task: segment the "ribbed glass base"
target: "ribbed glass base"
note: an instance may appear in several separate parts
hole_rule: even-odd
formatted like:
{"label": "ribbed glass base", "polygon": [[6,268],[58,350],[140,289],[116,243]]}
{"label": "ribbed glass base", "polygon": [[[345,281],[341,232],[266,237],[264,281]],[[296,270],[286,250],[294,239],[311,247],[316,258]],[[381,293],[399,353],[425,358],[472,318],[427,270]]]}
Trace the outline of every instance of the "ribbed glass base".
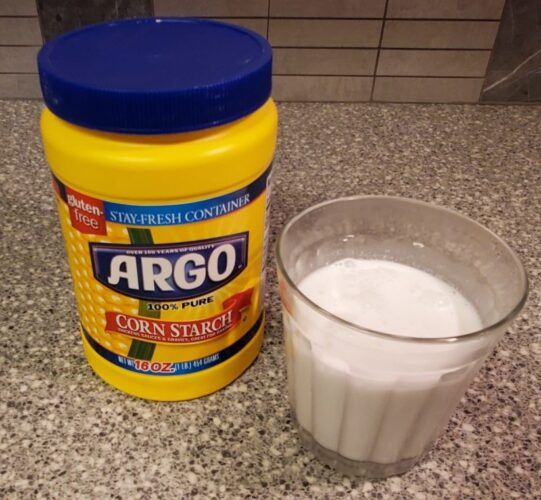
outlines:
{"label": "ribbed glass base", "polygon": [[340,472],[346,475],[378,479],[405,473],[410,469],[421,459],[422,455],[390,464],[383,464],[357,461],[346,458],[335,452],[327,449],[315,441],[311,434],[297,424],[300,438],[304,446],[309,450],[322,462]]}

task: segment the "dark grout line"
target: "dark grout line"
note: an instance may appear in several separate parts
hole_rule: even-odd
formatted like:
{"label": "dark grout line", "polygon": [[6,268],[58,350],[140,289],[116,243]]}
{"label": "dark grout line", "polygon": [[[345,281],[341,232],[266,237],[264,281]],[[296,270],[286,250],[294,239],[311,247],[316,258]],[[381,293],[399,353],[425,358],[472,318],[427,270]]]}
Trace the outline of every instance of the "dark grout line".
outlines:
{"label": "dark grout line", "polygon": [[482,22],[480,23],[487,22],[499,22],[501,18],[485,18],[481,19],[475,18],[418,18],[387,18],[387,20],[392,21],[416,21],[429,22],[433,21],[438,22]]}
{"label": "dark grout line", "polygon": [[272,77],[273,76],[297,77],[336,77],[338,78],[342,77],[346,77],[371,78],[375,76],[374,74],[368,74],[370,73],[364,74],[309,74],[303,73],[305,74],[295,73],[273,73]]}
{"label": "dark grout line", "polygon": [[[500,18],[494,19],[488,18],[484,19],[468,18],[459,19],[455,18],[396,18],[374,17],[324,17],[326,16],[318,17],[283,17],[269,16],[268,20],[325,20],[334,21],[351,20],[360,21],[364,20],[371,21],[381,21],[385,19],[391,21],[420,21],[425,22],[429,21],[442,22],[499,22]],[[218,18],[265,18],[262,16],[221,16]],[[197,16],[200,17],[212,17],[210,16]]]}
{"label": "dark grout line", "polygon": [[384,104],[407,105],[423,105],[427,106],[450,105],[469,105],[474,106],[478,105],[478,101],[437,101],[433,102],[419,101],[409,101],[387,100],[375,100],[370,103],[380,105]]}
{"label": "dark grout line", "polygon": [[269,16],[268,19],[271,20],[312,20],[335,21],[381,21],[384,19],[380,17],[342,17],[338,18],[330,17],[291,17],[287,16],[285,17],[281,17]]}
{"label": "dark grout line", "polygon": [[273,49],[328,49],[341,50],[345,49],[348,50],[353,49],[374,50],[378,50],[378,46],[302,46],[280,45],[272,45]]}
{"label": "dark grout line", "polygon": [[454,75],[454,76],[414,75],[388,75],[366,74],[291,74],[277,73],[272,76],[291,77],[333,77],[338,78],[342,77],[355,78],[399,78],[412,78],[435,79],[461,79],[482,80],[484,76],[460,76]]}
{"label": "dark grout line", "polygon": [[270,21],[270,20],[271,0],[268,0],[267,17],[266,22],[267,20],[267,24],[266,37],[268,41],[269,39]]}
{"label": "dark grout line", "polygon": [[374,75],[372,81],[372,83],[369,100],[372,102],[376,83],[376,76],[378,71],[379,61],[383,39],[385,27],[388,8],[389,0],[386,0],[383,15],[383,19],[381,27],[377,53],[374,66]]}
{"label": "dark grout line", "polygon": [[[504,36],[503,33],[506,27],[505,24],[500,21],[491,49],[490,53],[485,70],[483,84],[480,93],[478,101],[480,103],[486,102],[483,99],[485,93],[485,89],[488,85],[488,81],[489,75],[493,69],[494,64],[496,60],[496,48],[500,39],[501,41]],[[504,13],[505,9],[505,5],[504,5],[501,16],[502,20]],[[513,8],[509,5],[511,14],[513,13]],[[514,21],[511,26],[514,30]]]}
{"label": "dark grout line", "polygon": [[491,48],[443,48],[421,47],[384,47],[374,46],[370,47],[366,46],[346,46],[342,47],[332,46],[289,46],[273,45],[273,49],[293,49],[312,50],[316,49],[337,50],[389,50],[412,51],[430,51],[435,52],[462,51],[467,52],[471,51],[476,52],[487,52],[491,51]]}
{"label": "dark grout line", "polygon": [[533,103],[514,102],[500,101],[488,103],[480,103],[476,101],[440,101],[436,102],[416,101],[381,100],[367,101],[369,100],[286,100],[276,99],[276,102],[280,104],[309,104],[313,105],[322,104],[333,104],[350,105],[354,104],[373,105],[378,106],[391,104],[396,105],[414,105],[431,106],[454,105],[468,106],[489,105],[524,105],[531,106]]}
{"label": "dark grout line", "polygon": [[203,15],[191,16],[184,16],[180,13],[178,14],[173,14],[159,15],[155,14],[156,17],[168,17],[172,16],[189,17],[204,19],[226,20],[229,19],[257,19],[266,20],[270,17],[261,15],[257,16],[256,15],[252,16],[241,16],[243,15],[235,16],[209,15],[207,14]]}
{"label": "dark grout line", "polygon": [[4,71],[0,70],[0,75],[38,75],[38,72],[36,71],[23,72],[13,71]]}
{"label": "dark grout line", "polygon": [[386,46],[381,48],[381,50],[387,50],[410,51],[421,51],[444,52],[454,51],[465,52],[490,52],[492,48],[444,48],[422,47],[390,47]]}
{"label": "dark grout line", "polygon": [[436,76],[432,75],[377,75],[376,73],[375,78],[395,78],[399,79],[403,78],[404,79],[408,78],[436,79],[460,79],[477,80],[481,80],[484,78],[481,76],[471,76],[449,75],[445,76],[439,75]]}
{"label": "dark grout line", "polygon": [[[307,20],[344,21],[348,20],[361,21],[382,21],[386,19],[382,17],[342,17],[338,18],[332,17],[276,17],[268,15],[269,16],[232,16],[200,15],[195,17],[201,18],[226,19],[259,19],[278,20]],[[447,18],[386,18],[389,21],[420,21],[425,22],[429,21],[444,22],[499,22],[501,19],[485,19],[467,18],[463,19]]]}

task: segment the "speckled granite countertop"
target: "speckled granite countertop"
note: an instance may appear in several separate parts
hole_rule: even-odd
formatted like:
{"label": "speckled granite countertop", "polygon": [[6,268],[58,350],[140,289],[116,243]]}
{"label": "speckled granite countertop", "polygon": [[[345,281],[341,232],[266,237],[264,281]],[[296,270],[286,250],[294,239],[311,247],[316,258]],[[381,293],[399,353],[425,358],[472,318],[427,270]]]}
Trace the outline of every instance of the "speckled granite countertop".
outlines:
{"label": "speckled granite countertop", "polygon": [[38,132],[39,102],[0,102],[1,269],[0,374],[0,497],[5,498],[171,498],[184,497],[215,498],[266,497],[315,498],[532,498],[540,494],[541,428],[541,369],[540,308],[541,142],[539,138],[541,107],[524,107],[309,104],[282,105],[280,143],[277,155],[272,237],[289,217],[308,206],[325,199],[354,194],[388,194],[414,197],[454,208],[480,221],[510,242],[523,260],[532,283],[528,304],[473,383],[445,433],[422,463],[405,475],[378,482],[355,480],[329,470],[300,447],[287,404],[281,327],[274,269],[270,272],[269,315],[264,349],[256,362],[236,383],[209,397],[185,403],[153,403],[126,396],[95,377],[83,358],[69,277]]}

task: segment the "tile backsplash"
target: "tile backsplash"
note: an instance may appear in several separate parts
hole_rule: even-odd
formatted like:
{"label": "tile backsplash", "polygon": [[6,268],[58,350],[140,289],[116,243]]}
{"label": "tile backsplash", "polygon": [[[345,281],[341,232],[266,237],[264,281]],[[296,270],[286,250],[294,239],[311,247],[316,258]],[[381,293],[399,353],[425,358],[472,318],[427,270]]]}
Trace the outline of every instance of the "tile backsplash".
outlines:
{"label": "tile backsplash", "polygon": [[478,102],[492,48],[496,37],[504,0],[259,0],[255,2],[240,2],[232,0],[208,0],[197,2],[178,0],[154,0],[155,15],[195,15],[229,20],[233,17],[259,18],[267,23],[267,37],[274,49],[274,98],[284,101],[372,101],[421,102]]}
{"label": "tile backsplash", "polygon": [[306,48],[317,47],[350,48],[378,47],[383,20],[319,19],[269,19],[268,39],[273,47],[302,47]]}
{"label": "tile backsplash", "polygon": [[[541,78],[531,68],[539,68],[541,49],[541,0],[404,0],[73,0],[69,2],[55,0],[0,0],[0,98],[40,97],[34,58],[42,41],[75,27],[102,20],[146,15],[203,17],[223,20],[249,28],[268,38],[274,49],[274,98],[284,101],[351,101],[418,102],[541,101]],[[524,71],[515,71],[515,66],[524,65]]]}
{"label": "tile backsplash", "polygon": [[37,70],[35,57],[42,43],[42,38],[35,0],[0,0],[0,98],[36,98],[41,96],[38,80],[36,74]]}
{"label": "tile backsplash", "polygon": [[492,49],[498,29],[498,21],[438,20],[396,20],[386,19],[381,46],[387,48],[444,49]]}
{"label": "tile backsplash", "polygon": [[504,0],[388,0],[388,18],[414,18],[437,19],[499,19],[504,4]]}

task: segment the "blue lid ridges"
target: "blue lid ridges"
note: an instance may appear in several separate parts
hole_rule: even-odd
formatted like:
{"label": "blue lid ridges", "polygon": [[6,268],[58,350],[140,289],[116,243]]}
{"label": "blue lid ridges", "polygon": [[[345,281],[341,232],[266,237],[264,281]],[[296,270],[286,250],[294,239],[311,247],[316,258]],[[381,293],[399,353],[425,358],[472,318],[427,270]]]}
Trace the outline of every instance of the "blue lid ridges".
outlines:
{"label": "blue lid ridges", "polygon": [[144,18],[109,22],[85,27],[65,34],[45,44],[38,54],[38,67],[44,100],[49,109],[62,119],[84,127],[106,131],[137,134],[168,133],[202,129],[230,122],[252,112],[266,102],[270,95],[272,56],[270,45],[263,37],[247,29],[216,21],[180,18]]}

